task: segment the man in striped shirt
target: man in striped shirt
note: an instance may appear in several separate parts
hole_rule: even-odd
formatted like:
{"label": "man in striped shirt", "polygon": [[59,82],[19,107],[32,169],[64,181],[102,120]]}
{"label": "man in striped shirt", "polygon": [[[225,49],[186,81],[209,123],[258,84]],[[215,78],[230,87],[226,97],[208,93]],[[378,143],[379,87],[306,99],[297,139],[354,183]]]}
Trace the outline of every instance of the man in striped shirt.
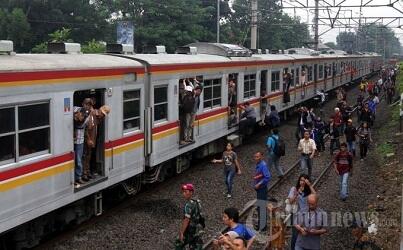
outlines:
{"label": "man in striped shirt", "polygon": [[334,165],[336,173],[340,176],[340,198],[344,201],[345,201],[348,195],[348,179],[349,175],[352,176],[353,159],[352,155],[347,149],[347,144],[343,142],[340,146],[340,151],[336,155],[334,161]]}

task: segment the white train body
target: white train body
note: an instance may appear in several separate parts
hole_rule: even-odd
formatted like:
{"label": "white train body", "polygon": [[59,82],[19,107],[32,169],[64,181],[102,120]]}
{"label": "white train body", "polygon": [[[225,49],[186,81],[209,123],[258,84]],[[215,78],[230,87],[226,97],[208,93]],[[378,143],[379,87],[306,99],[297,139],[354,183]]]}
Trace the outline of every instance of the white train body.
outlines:
{"label": "white train body", "polygon": [[[267,92],[265,98],[281,112],[315,96],[316,89],[331,90],[378,69],[381,63],[377,55],[321,55],[317,56],[301,55],[254,55],[250,57],[227,57],[203,54],[192,55],[174,54],[141,54],[128,56],[69,54],[46,54],[40,55],[19,54],[15,55],[0,55],[0,134],[0,181],[0,234],[31,220],[134,177],[157,178],[166,163],[174,161],[178,172],[188,164],[191,154],[206,155],[210,153],[209,144],[234,132],[238,128],[228,128],[228,74],[237,73],[238,105],[248,101],[255,107],[257,114],[260,113],[261,89],[263,84]],[[102,103],[110,106],[111,112],[105,120],[98,146],[97,161],[102,167],[101,179],[77,191],[74,187],[73,109],[75,93],[88,90],[97,93]],[[205,98],[203,89],[200,106],[194,126],[194,143],[183,147],[179,146],[178,84],[180,79],[191,78],[203,75],[203,81],[215,80],[212,100]],[[290,89],[291,102],[283,104],[283,83],[282,74],[284,67],[294,71],[294,80],[300,77],[302,65],[316,67],[317,75],[312,77],[306,87],[295,83]],[[338,71],[324,79],[324,64],[336,66]],[[125,117],[124,108],[135,104],[135,116]],[[341,62],[352,65],[355,70],[341,72],[340,67]],[[145,175],[147,171],[156,175]],[[214,104],[204,108],[210,102]]]}

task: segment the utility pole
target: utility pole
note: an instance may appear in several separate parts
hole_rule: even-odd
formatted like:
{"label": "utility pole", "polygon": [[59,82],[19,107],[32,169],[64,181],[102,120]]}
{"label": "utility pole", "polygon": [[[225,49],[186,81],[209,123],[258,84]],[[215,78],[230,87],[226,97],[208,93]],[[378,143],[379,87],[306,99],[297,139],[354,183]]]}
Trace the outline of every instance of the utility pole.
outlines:
{"label": "utility pole", "polygon": [[315,26],[314,29],[315,32],[314,37],[314,43],[315,47],[314,47],[317,52],[319,45],[319,25],[318,21],[319,15],[319,0],[315,0],[315,15],[314,22]]}
{"label": "utility pole", "polygon": [[217,43],[220,43],[220,0],[217,0]]}
{"label": "utility pole", "polygon": [[257,47],[257,4],[258,6],[257,0],[252,0],[251,3],[251,12],[252,10],[251,17],[251,49],[256,49]]}

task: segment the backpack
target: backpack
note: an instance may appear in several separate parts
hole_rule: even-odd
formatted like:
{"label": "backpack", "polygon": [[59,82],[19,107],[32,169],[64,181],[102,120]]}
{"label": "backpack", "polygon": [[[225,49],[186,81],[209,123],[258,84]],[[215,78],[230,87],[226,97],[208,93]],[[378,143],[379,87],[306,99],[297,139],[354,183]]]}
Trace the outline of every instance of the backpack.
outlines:
{"label": "backpack", "polygon": [[201,204],[200,200],[196,200],[192,199],[192,201],[196,203],[194,215],[195,217],[195,221],[197,224],[202,226],[202,228],[205,228],[205,219],[202,214],[201,209]]}
{"label": "backpack", "polygon": [[285,156],[285,145],[284,141],[280,138],[278,140],[273,136],[270,137],[275,141],[275,145],[273,149],[273,153],[277,156],[279,157],[284,156]]}

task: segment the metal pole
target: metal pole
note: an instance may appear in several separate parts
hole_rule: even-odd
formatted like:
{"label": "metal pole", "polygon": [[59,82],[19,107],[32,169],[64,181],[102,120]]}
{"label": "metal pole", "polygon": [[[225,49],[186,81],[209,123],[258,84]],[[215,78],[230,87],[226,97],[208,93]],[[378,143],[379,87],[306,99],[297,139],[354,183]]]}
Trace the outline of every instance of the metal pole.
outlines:
{"label": "metal pole", "polygon": [[256,49],[257,47],[257,3],[258,5],[257,0],[252,0],[251,5],[252,16],[251,23],[251,49]]}
{"label": "metal pole", "polygon": [[220,43],[220,0],[217,0],[217,43]]}
{"label": "metal pole", "polygon": [[319,0],[315,0],[315,21],[314,19],[315,27],[315,34],[314,36],[315,50],[318,50],[319,44],[319,27],[318,23],[319,13]]}

